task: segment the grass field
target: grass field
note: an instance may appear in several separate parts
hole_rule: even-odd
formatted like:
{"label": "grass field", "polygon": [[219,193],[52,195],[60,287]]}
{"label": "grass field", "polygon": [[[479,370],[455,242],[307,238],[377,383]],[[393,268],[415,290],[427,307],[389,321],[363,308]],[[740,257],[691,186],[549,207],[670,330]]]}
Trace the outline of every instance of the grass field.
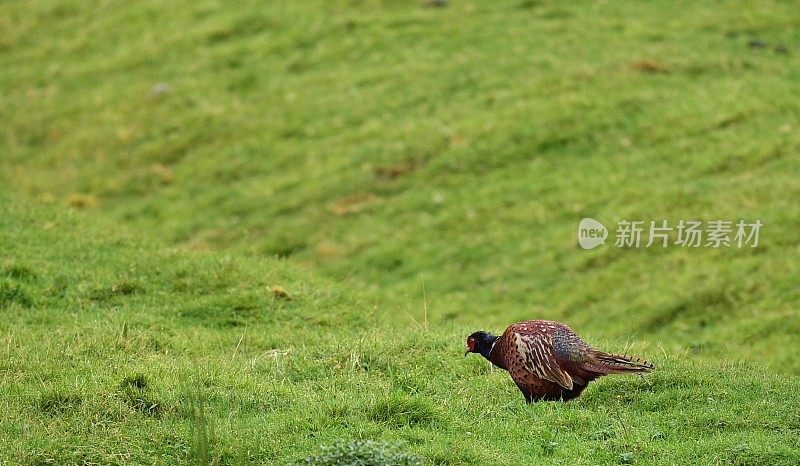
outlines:
{"label": "grass field", "polygon": [[[797,464],[800,460],[800,286],[800,108],[800,14],[793,2],[645,2],[453,1],[439,9],[418,1],[197,2],[11,1],[0,6],[0,464],[289,463],[317,453],[319,446],[365,439],[392,443],[430,464]],[[509,377],[477,357],[463,358],[465,336],[478,328],[498,332],[511,322],[533,318],[563,320],[596,346],[651,358],[658,369],[646,378],[616,377],[595,382],[573,403],[525,405]],[[620,220],[759,220],[764,223],[757,248],[616,248],[612,242],[589,251],[577,247],[576,226],[586,216],[612,227]]]}

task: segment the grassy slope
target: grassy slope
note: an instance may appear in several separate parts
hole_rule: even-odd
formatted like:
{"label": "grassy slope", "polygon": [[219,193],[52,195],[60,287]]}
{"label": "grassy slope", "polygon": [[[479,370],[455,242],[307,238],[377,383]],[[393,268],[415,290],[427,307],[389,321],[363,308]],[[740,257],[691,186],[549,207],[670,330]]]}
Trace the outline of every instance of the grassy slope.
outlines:
{"label": "grassy slope", "polygon": [[[404,441],[410,450],[437,463],[517,464],[534,462],[595,463],[637,462],[775,464],[796,461],[800,450],[797,439],[800,380],[795,376],[776,376],[747,363],[707,365],[680,357],[659,356],[659,370],[644,381],[633,377],[601,380],[575,403],[526,406],[505,373],[490,371],[481,359],[460,357],[463,327],[421,328],[399,334],[382,325],[371,325],[376,309],[278,260],[249,260],[229,256],[175,251],[126,235],[82,215],[14,203],[3,208],[0,247],[17,252],[0,269],[0,296],[3,308],[0,353],[0,406],[2,410],[0,462],[121,463],[183,462],[199,456],[198,445],[209,445],[212,458],[228,463],[237,461],[279,463],[302,457],[321,443],[357,437]],[[282,284],[294,296],[290,302],[276,297],[266,287]],[[211,430],[209,443],[194,441],[199,424]],[[206,423],[197,422],[197,406],[202,406]]]}
{"label": "grassy slope", "polygon": [[[795,352],[775,352],[800,331],[797,285],[800,216],[797,153],[800,143],[797,99],[800,95],[798,14],[790,3],[767,2],[729,8],[697,2],[575,2],[568,6],[545,2],[457,2],[445,9],[425,9],[412,2],[273,2],[230,10],[210,2],[181,4],[101,2],[96,9],[82,10],[67,2],[3,2],[2,54],[4,176],[15,189],[46,201],[88,203],[117,220],[191,248],[286,256],[366,292],[392,315],[419,317],[423,274],[433,320],[464,322],[499,329],[506,322],[535,315],[566,320],[601,337],[649,337],[672,351],[691,349],[708,358],[751,358],[780,369],[800,370]],[[575,244],[576,223],[587,215],[613,225],[620,219],[761,219],[765,225],[759,250],[580,251]],[[166,95],[150,95],[157,82],[169,85]],[[753,37],[768,44],[764,49],[747,47]]]}
{"label": "grassy slope", "polygon": [[[798,423],[778,403],[796,404],[798,312],[798,172],[799,16],[790,2],[759,2],[728,9],[717,4],[658,2],[455,2],[446,9],[424,9],[414,2],[267,2],[232,10],[212,2],[100,2],[90,10],[67,2],[11,2],[0,4],[0,180],[20,206],[4,220],[4,288],[9,344],[30,340],[29,358],[48,356],[27,382],[7,388],[15,414],[52,430],[51,440],[19,446],[32,455],[83,454],[59,446],[58,431],[89,436],[100,425],[118,434],[97,433],[98,447],[85,446],[87,459],[125,451],[121,438],[137,437],[128,450],[140,456],[187,453],[186,382],[199,364],[203,380],[222,380],[211,402],[222,452],[270,456],[258,433],[281,438],[275,446],[289,460],[327,438],[403,437],[433,459],[520,461],[526,454],[614,461],[624,452],[682,463],[695,453],[710,461],[776,459],[798,447],[778,440]],[[593,341],[622,349],[625,341],[649,342],[640,350],[665,366],[649,385],[609,380],[574,406],[523,408],[502,373],[486,377],[480,361],[469,361],[432,378],[426,374],[456,356],[466,331],[536,316],[566,320]],[[757,250],[578,250],[574,226],[585,215],[613,225],[618,219],[760,219],[766,224]],[[401,412],[405,397],[438,420],[396,430],[368,417],[394,382]],[[144,370],[166,408],[159,420],[127,411],[121,380]],[[29,223],[45,225],[56,210],[30,206],[28,198],[57,205],[89,205],[86,217],[61,214],[62,229],[23,234]],[[277,414],[267,420],[262,406],[267,360],[282,370]],[[492,412],[520,424],[461,441],[475,419],[488,426]],[[425,298],[431,325],[423,336],[395,342],[391,322],[406,330],[422,319]],[[287,303],[273,300],[263,288],[277,279],[303,298]],[[99,229],[132,233],[122,243],[100,239]],[[57,375],[73,354],[84,355],[76,371]],[[66,409],[35,411],[66,393]],[[297,271],[298,266],[340,283],[332,287]],[[246,363],[231,356],[247,326],[238,355],[253,345]],[[326,417],[307,411],[311,398],[327,406]],[[3,377],[17,377],[26,365],[13,363]],[[15,423],[3,423],[3,434],[16,439]],[[764,49],[746,46],[755,37],[769,44]],[[150,91],[159,82],[170,88],[163,96]],[[270,349],[294,347],[284,360]],[[555,450],[538,441],[557,434]],[[629,383],[645,398],[626,398]],[[288,337],[322,340],[288,345]],[[696,443],[678,443],[688,429]],[[333,412],[345,417],[344,426],[330,420]],[[593,448],[572,448],[591,437]],[[540,429],[531,437],[525,417]],[[175,427],[174,441],[158,442]],[[147,441],[151,428],[163,437]],[[379,368],[364,372],[365,359]]]}

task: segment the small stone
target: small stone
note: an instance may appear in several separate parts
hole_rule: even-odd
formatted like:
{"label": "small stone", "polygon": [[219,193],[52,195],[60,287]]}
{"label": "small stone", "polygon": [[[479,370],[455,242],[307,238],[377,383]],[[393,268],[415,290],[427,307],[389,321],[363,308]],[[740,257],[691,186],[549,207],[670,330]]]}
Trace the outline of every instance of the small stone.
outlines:
{"label": "small stone", "polygon": [[282,286],[276,285],[268,287],[273,296],[279,299],[288,300],[292,300],[291,296]]}
{"label": "small stone", "polygon": [[152,86],[150,90],[150,98],[157,98],[162,96],[170,92],[171,88],[167,83],[160,82],[162,83],[157,83]]}

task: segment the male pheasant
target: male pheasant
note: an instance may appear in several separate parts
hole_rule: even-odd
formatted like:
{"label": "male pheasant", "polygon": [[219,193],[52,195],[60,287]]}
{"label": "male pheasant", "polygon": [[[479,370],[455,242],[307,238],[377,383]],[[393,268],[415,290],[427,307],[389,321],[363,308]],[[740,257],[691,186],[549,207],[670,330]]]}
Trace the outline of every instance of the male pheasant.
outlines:
{"label": "male pheasant", "polygon": [[590,381],[607,374],[628,373],[640,374],[650,372],[655,367],[646,361],[626,356],[615,355],[594,349],[586,343],[566,325],[555,321],[531,320],[510,325],[500,337],[481,331],[473,333],[467,339],[467,353],[478,353],[498,367],[507,370],[528,403],[543,400],[560,400],[567,401],[580,395]]}

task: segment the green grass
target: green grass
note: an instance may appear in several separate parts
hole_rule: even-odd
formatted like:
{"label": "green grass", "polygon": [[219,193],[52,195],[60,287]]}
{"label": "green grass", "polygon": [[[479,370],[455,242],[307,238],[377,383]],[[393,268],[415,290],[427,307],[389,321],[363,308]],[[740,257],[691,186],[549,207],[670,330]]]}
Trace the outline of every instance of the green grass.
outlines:
{"label": "green grass", "polygon": [[[109,224],[98,224],[83,214],[5,202],[0,246],[18,252],[3,268],[4,297],[0,358],[3,461],[30,463],[178,463],[200,458],[219,463],[282,463],[302,459],[321,446],[353,437],[398,442],[431,463],[522,463],[536,460],[569,463],[615,463],[620,462],[773,464],[794,462],[798,454],[797,431],[800,427],[800,379],[794,375],[773,373],[748,362],[703,363],[682,355],[668,355],[654,345],[634,345],[635,352],[654,355],[659,369],[648,378],[609,378],[593,384],[579,400],[565,404],[526,405],[507,376],[476,357],[465,359],[461,354],[466,326],[438,325],[395,327],[375,322],[381,311],[334,286],[309,276],[282,260],[239,258],[223,255],[172,250],[156,243],[108,233]],[[291,293],[291,301],[274,295],[268,287],[277,283]],[[623,349],[623,343],[604,342],[609,349]]]}
{"label": "green grass", "polygon": [[[250,2],[236,8],[216,2],[100,2],[84,8],[71,1],[0,2],[0,337],[0,463],[294,462],[317,454],[319,445],[354,445],[359,439],[393,443],[431,463],[673,463],[796,464],[800,453],[798,438],[800,217],[797,153],[800,148],[800,16],[792,2],[648,2],[452,1],[446,8],[427,8],[417,1]],[[510,322],[531,318],[560,319],[605,350],[630,350],[655,361],[659,369],[646,379],[612,377],[594,384],[575,403],[525,406],[508,376],[462,354],[465,335],[480,328],[497,332]],[[618,220],[761,220],[764,224],[758,249],[578,249],[577,222],[588,215],[613,227]]]}

